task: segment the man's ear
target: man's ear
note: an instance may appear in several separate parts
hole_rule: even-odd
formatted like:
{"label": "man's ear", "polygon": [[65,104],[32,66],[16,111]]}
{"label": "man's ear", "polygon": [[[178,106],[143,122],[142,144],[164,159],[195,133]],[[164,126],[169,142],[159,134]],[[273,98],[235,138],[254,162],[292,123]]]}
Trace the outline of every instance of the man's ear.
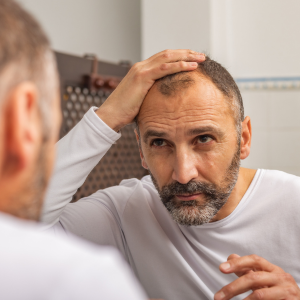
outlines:
{"label": "man's ear", "polygon": [[6,176],[13,176],[18,174],[22,171],[30,166],[34,165],[37,157],[42,140],[42,134],[41,121],[38,106],[38,91],[36,86],[31,82],[24,82],[16,86],[9,94],[5,106],[5,132],[6,134],[4,142],[4,164],[3,171]]}
{"label": "man's ear", "polygon": [[245,159],[249,156],[250,152],[251,143],[252,133],[251,122],[250,117],[247,116],[242,123],[241,142],[241,150],[240,157],[241,159]]}
{"label": "man's ear", "polygon": [[141,144],[140,137],[137,131],[137,129],[134,130],[134,131],[138,145],[141,159],[142,165],[144,168],[148,170],[148,167],[145,161],[145,159],[141,148]]}

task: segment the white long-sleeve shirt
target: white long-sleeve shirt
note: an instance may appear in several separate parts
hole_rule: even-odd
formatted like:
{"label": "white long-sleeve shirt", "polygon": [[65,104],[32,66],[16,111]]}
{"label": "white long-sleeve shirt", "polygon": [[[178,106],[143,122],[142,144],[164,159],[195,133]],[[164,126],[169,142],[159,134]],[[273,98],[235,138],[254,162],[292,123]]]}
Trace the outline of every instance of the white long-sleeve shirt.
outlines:
{"label": "white long-sleeve shirt", "polygon": [[1,240],[0,255],[0,299],[5,300],[95,300],[103,299],[108,300],[133,300],[145,300],[146,296],[129,267],[116,250],[109,247],[101,247],[83,242],[79,239],[54,236],[48,233],[41,232],[37,225],[30,222],[26,222],[7,215],[0,213],[0,236]]}
{"label": "white long-sleeve shirt", "polygon": [[[212,299],[215,292],[237,278],[234,274],[226,275],[219,272],[219,264],[227,260],[228,256],[233,253],[241,255],[258,254],[292,275],[298,284],[300,284],[300,178],[278,171],[258,170],[246,193],[234,211],[227,217],[219,221],[198,226],[186,227],[175,223],[162,203],[149,175],[140,180],[136,179],[123,180],[120,185],[101,190],[75,203],[69,204],[73,195],[82,184],[89,173],[120,136],[99,119],[92,108],[74,129],[57,144],[57,161],[54,175],[48,192],[44,213],[44,222],[54,231],[70,232],[100,245],[109,245],[117,247],[129,263],[148,294],[149,297],[170,300]],[[241,299],[245,296],[240,295],[234,299]]]}

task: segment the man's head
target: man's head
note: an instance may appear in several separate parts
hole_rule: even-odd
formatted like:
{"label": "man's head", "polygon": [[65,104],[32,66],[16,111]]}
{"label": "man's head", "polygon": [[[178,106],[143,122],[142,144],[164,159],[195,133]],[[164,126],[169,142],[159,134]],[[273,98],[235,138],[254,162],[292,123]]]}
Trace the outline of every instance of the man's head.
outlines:
{"label": "man's head", "polygon": [[251,140],[251,127],[249,118],[244,119],[243,103],[239,90],[230,74],[221,65],[207,57],[205,61],[199,65],[195,71],[185,72],[167,76],[157,81],[146,96],[137,119],[137,135],[143,166],[148,170],[164,204],[176,222],[183,225],[201,225],[212,220],[230,197],[238,178],[240,161],[249,155]]}
{"label": "man's head", "polygon": [[54,157],[54,143],[57,138],[60,124],[59,86],[54,57],[49,45],[48,39],[37,22],[15,2],[10,0],[0,0],[0,132],[0,211],[6,212],[21,218],[38,220],[41,208],[43,196],[52,168]]}

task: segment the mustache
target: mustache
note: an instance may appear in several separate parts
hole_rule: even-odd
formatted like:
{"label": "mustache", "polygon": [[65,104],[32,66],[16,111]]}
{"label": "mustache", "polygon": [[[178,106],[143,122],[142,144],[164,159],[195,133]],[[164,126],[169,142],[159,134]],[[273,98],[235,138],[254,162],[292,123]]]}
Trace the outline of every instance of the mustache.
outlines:
{"label": "mustache", "polygon": [[162,199],[169,199],[175,196],[176,195],[186,194],[190,195],[200,193],[202,193],[208,196],[212,196],[216,194],[216,190],[218,189],[215,185],[211,183],[192,181],[189,182],[185,184],[182,184],[178,182],[174,182],[170,184],[163,187],[159,193]]}

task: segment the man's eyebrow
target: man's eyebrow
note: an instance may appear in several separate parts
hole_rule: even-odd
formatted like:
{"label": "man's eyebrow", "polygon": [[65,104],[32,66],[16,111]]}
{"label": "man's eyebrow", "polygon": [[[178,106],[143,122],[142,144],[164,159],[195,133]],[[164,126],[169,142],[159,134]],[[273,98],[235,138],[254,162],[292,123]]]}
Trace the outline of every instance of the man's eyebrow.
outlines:
{"label": "man's eyebrow", "polygon": [[143,136],[144,143],[148,143],[147,142],[150,137],[155,137],[162,138],[167,136],[167,133],[154,130],[148,129],[150,130],[147,130]]}
{"label": "man's eyebrow", "polygon": [[[225,134],[222,130],[214,126],[203,126],[195,128],[189,130],[187,133],[190,136],[201,135],[207,133],[214,133],[218,135],[218,136],[222,138]],[[160,138],[164,138],[169,135],[165,132],[158,131],[149,129],[150,130],[147,130],[143,136],[143,139],[144,143],[147,143],[149,138],[152,137]]]}
{"label": "man's eyebrow", "polygon": [[203,127],[194,128],[189,130],[187,134],[191,136],[200,135],[202,134],[211,132],[216,134],[220,136],[221,137],[223,137],[225,133],[220,129],[216,127],[212,126],[201,126]]}

